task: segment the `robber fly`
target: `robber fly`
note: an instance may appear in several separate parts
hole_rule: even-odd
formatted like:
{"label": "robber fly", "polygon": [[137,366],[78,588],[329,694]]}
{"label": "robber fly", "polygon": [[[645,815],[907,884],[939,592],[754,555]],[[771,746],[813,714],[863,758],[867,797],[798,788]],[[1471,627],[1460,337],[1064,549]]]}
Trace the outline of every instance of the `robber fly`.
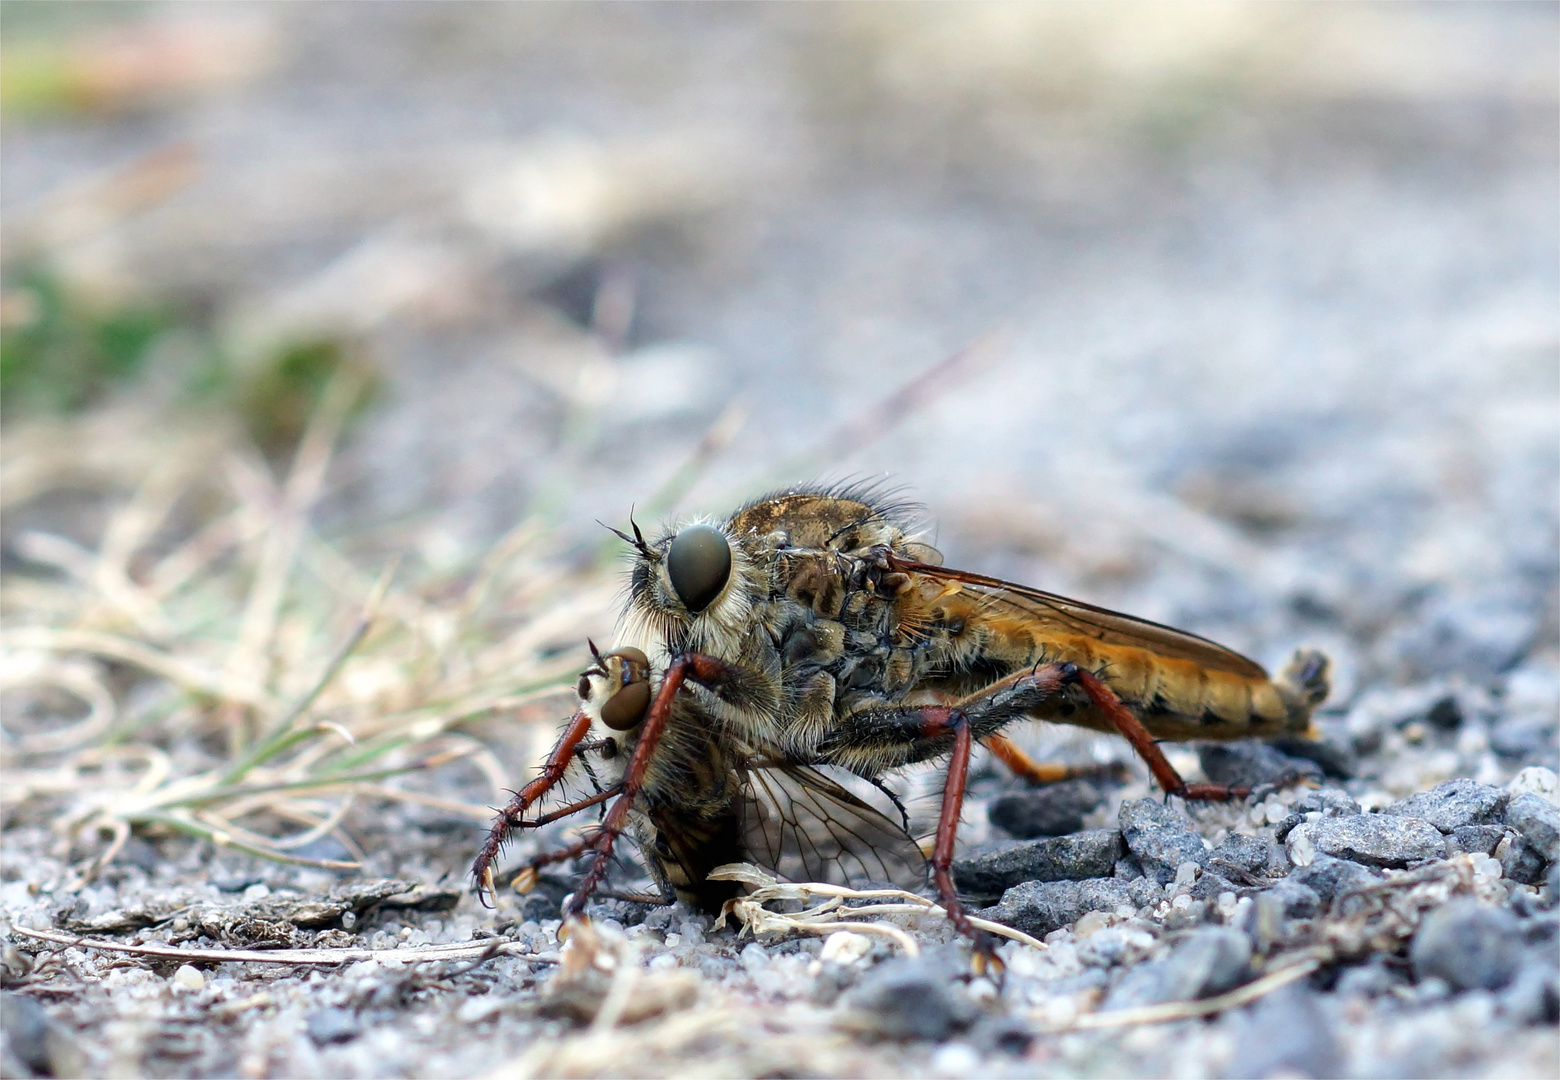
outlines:
{"label": "robber fly", "polygon": [[[743,813],[740,792],[750,776],[785,775],[837,766],[873,783],[900,766],[947,757],[948,765],[929,869],[949,919],[989,956],[990,945],[963,916],[950,871],[972,746],[981,742],[1018,774],[1041,783],[1066,778],[1069,770],[1030,761],[1001,732],[1015,720],[1040,719],[1088,727],[1126,737],[1165,792],[1193,799],[1244,798],[1246,788],[1183,781],[1156,745],[1158,739],[1240,739],[1303,732],[1328,691],[1327,660],[1320,652],[1300,652],[1276,680],[1253,661],[1199,636],[1016,584],[942,566],[941,554],[917,536],[908,508],[866,488],[792,489],[750,502],[726,520],[687,523],[649,543],[635,525],[630,585],[618,666],[600,665],[603,703],[592,710],[598,686],[581,684],[582,705],[542,774],[501,813],[474,870],[482,883],[509,828],[529,824],[523,814],[563,773],[596,722],[620,711],[624,738],[613,744],[625,761],[601,830],[571,853],[595,852],[595,859],[565,913],[575,916],[601,880],[615,840],[634,820],[655,819],[657,794],[679,791],[722,792],[726,815]],[[693,876],[716,856],[714,849],[670,862]],[[736,776],[735,789],[711,782],[700,768]],[[720,850],[749,856],[764,848],[750,840]],[[685,830],[697,849],[699,830]]]}

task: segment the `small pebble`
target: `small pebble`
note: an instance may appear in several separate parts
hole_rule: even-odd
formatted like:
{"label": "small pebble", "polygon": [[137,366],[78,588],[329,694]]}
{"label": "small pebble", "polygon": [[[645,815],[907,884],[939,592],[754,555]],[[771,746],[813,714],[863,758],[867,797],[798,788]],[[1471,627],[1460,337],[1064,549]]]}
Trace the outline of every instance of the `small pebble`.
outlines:
{"label": "small pebble", "polygon": [[937,969],[925,958],[914,960],[899,958],[883,963],[848,999],[848,1010],[842,1020],[847,1026],[882,1038],[941,1042],[969,1025],[975,1017],[975,1007],[953,994],[947,973]]}
{"label": "small pebble", "polygon": [[1202,864],[1207,861],[1208,851],[1192,823],[1185,815],[1155,799],[1150,798],[1122,803],[1119,816],[1122,838],[1147,876],[1163,884],[1174,880],[1179,865],[1188,861]]}
{"label": "small pebble", "polygon": [[1121,835],[1114,830],[1103,829],[1031,841],[1003,850],[956,861],[952,870],[961,892],[976,896],[997,897],[1009,888],[1027,881],[1081,880],[1111,875],[1122,846]]}
{"label": "small pebble", "polygon": [[1460,990],[1478,989],[1497,990],[1510,983],[1522,962],[1522,932],[1520,923],[1507,910],[1487,906],[1469,898],[1457,898],[1431,911],[1416,931],[1409,953],[1416,977],[1423,979],[1435,977]]}
{"label": "small pebble", "polygon": [[980,916],[1037,936],[1074,924],[1088,911],[1112,912],[1125,908],[1133,911],[1163,898],[1163,891],[1146,877],[1128,882],[1111,878],[1080,881],[1028,882],[1007,890],[998,905],[977,912]]}
{"label": "small pebble", "polygon": [[1519,832],[1541,857],[1548,862],[1560,861],[1560,809],[1553,803],[1535,793],[1524,793],[1512,799],[1506,810],[1505,820],[1507,825]]}
{"label": "small pebble", "polygon": [[195,991],[203,989],[205,985],[205,977],[198,969],[190,965],[185,964],[176,969],[173,975],[173,982],[179,987],[186,990]]}
{"label": "small pebble", "polygon": [[988,808],[988,818],[992,823],[1017,838],[1024,839],[1046,836],[1060,837],[1082,830],[1084,817],[1102,802],[1103,796],[1097,787],[1085,780],[1072,780],[1041,788],[1005,794],[992,801]]}
{"label": "small pebble", "polygon": [[1211,743],[1199,747],[1198,756],[1202,770],[1211,782],[1222,784],[1254,786],[1267,783],[1274,783],[1287,778],[1305,776],[1320,778],[1323,770],[1309,759],[1290,757],[1265,741],[1247,740],[1227,744]]}
{"label": "small pebble", "polygon": [[1455,779],[1397,801],[1382,810],[1386,814],[1427,820],[1443,833],[1452,833],[1457,827],[1487,825],[1499,822],[1510,798],[1506,791],[1468,779]]}
{"label": "small pebble", "polygon": [[1287,840],[1290,859],[1298,866],[1305,866],[1312,860],[1302,858],[1301,841],[1308,840],[1316,852],[1376,867],[1405,868],[1412,864],[1444,856],[1446,848],[1442,835],[1436,827],[1424,819],[1380,814],[1353,814],[1308,822],[1294,829]]}
{"label": "small pebble", "polygon": [[1535,794],[1554,803],[1560,795],[1560,779],[1553,770],[1538,765],[1522,769],[1507,785],[1506,790],[1514,799],[1524,794]]}

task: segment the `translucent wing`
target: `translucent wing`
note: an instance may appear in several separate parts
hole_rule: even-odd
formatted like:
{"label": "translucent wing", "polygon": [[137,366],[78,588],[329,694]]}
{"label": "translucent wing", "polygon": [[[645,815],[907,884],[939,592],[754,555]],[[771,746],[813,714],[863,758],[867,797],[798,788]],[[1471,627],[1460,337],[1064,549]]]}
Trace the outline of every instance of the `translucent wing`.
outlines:
{"label": "translucent wing", "polygon": [[1253,660],[1198,635],[1036,589],[965,571],[889,556],[890,568],[916,578],[960,582],[963,594],[977,596],[995,612],[1030,618],[1042,628],[1049,627],[1068,635],[1086,636],[1108,644],[1140,647],[1161,656],[1192,661],[1204,667],[1254,678],[1267,678],[1267,672]]}
{"label": "translucent wing", "polygon": [[788,881],[842,884],[885,881],[909,890],[921,889],[926,881],[926,860],[916,842],[902,826],[815,768],[794,765],[756,768],[747,772],[743,819],[744,846],[750,858]]}

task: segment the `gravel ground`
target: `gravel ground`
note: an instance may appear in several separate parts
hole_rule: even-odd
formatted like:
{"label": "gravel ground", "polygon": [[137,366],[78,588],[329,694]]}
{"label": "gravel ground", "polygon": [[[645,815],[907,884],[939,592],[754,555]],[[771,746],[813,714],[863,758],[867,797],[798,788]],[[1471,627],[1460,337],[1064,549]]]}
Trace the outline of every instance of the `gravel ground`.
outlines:
{"label": "gravel ground", "polygon": [[[967,804],[957,876],[981,914],[1045,941],[1005,944],[1006,984],[967,978],[967,953],[934,916],[890,915],[920,954],[886,933],[745,934],[684,908],[599,901],[591,933],[560,949],[555,915],[568,875],[486,911],[463,888],[482,825],[457,807],[492,800],[492,774],[436,767],[413,785],[422,802],[363,794],[341,821],[361,870],[286,865],[139,827],[90,883],[79,874],[108,838],[70,828],[71,798],[46,782],[82,749],[48,744],[63,707],[26,683],[32,649],[6,638],[4,1075],[806,1075],[1545,1076],[1557,1071],[1560,713],[1557,28],[1553,5],[858,6],[142,6],[76,16],[7,3],[6,49],[33,42],[91,89],[8,119],[1,135],[7,323],[24,318],[22,274],[38,267],[94,308],[176,301],[196,327],[162,334],[142,374],[66,419],[7,413],[4,534],[7,627],[110,628],[99,608],[45,611],[33,585],[116,546],[112,513],[157,499],[159,468],[207,460],[172,434],[203,425],[176,391],[205,341],[242,372],[294,341],[336,341],[379,388],[321,476],[309,527],[368,582],[396,554],[398,602],[454,612],[446,593],[522,520],[545,544],[492,640],[520,642],[553,681],[614,632],[610,594],[588,570],[601,530],[640,508],[718,513],[762,487],[813,475],[888,474],[925,503],[948,561],[1189,628],[1277,666],[1300,644],[1326,648],[1337,672],[1316,742],[1166,747],[1183,775],[1263,783],[1296,769],[1309,779],[1228,807],[1163,803],[1121,744],[1065,729],[1018,733],[1038,755],[1127,766],[1123,777],[1030,791],[982,760]],[[462,724],[510,783],[533,764],[568,702],[554,695]],[[22,929],[197,949],[375,949],[379,954],[332,965],[182,961],[47,943]],[[219,760],[212,726],[149,735],[177,778]],[[282,621],[272,652],[310,658],[299,686],[279,660],[269,692],[290,700],[318,673],[319,651]],[[324,833],[297,853],[321,862],[354,854]],[[141,685],[102,658],[101,683],[128,700]],[[404,963],[420,946],[473,945],[457,959]],[[245,641],[238,615],[198,630],[213,642]],[[259,474],[212,454],[235,487]],[[191,532],[216,512],[180,502]]]}

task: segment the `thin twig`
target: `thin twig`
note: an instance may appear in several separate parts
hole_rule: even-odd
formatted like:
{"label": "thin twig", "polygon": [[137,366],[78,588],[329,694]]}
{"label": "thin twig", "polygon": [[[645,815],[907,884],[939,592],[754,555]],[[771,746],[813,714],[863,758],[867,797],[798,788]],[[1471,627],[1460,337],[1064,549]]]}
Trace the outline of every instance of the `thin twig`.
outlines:
{"label": "thin twig", "polygon": [[138,945],[82,937],[58,932],[12,926],[13,933],[70,947],[87,948],[189,962],[250,962],[298,965],[334,965],[371,960],[387,961],[407,964],[483,958],[498,952],[536,963],[555,964],[560,961],[556,953],[527,953],[520,942],[478,942],[405,949],[288,949],[264,950],[189,949],[153,944]]}
{"label": "thin twig", "polygon": [[1210,998],[1181,1002],[1171,1002],[1135,1008],[1089,1013],[1051,1031],[1100,1029],[1170,1022],[1207,1016],[1243,1006],[1314,972],[1321,965],[1317,959],[1307,959],[1264,976],[1235,990]]}

